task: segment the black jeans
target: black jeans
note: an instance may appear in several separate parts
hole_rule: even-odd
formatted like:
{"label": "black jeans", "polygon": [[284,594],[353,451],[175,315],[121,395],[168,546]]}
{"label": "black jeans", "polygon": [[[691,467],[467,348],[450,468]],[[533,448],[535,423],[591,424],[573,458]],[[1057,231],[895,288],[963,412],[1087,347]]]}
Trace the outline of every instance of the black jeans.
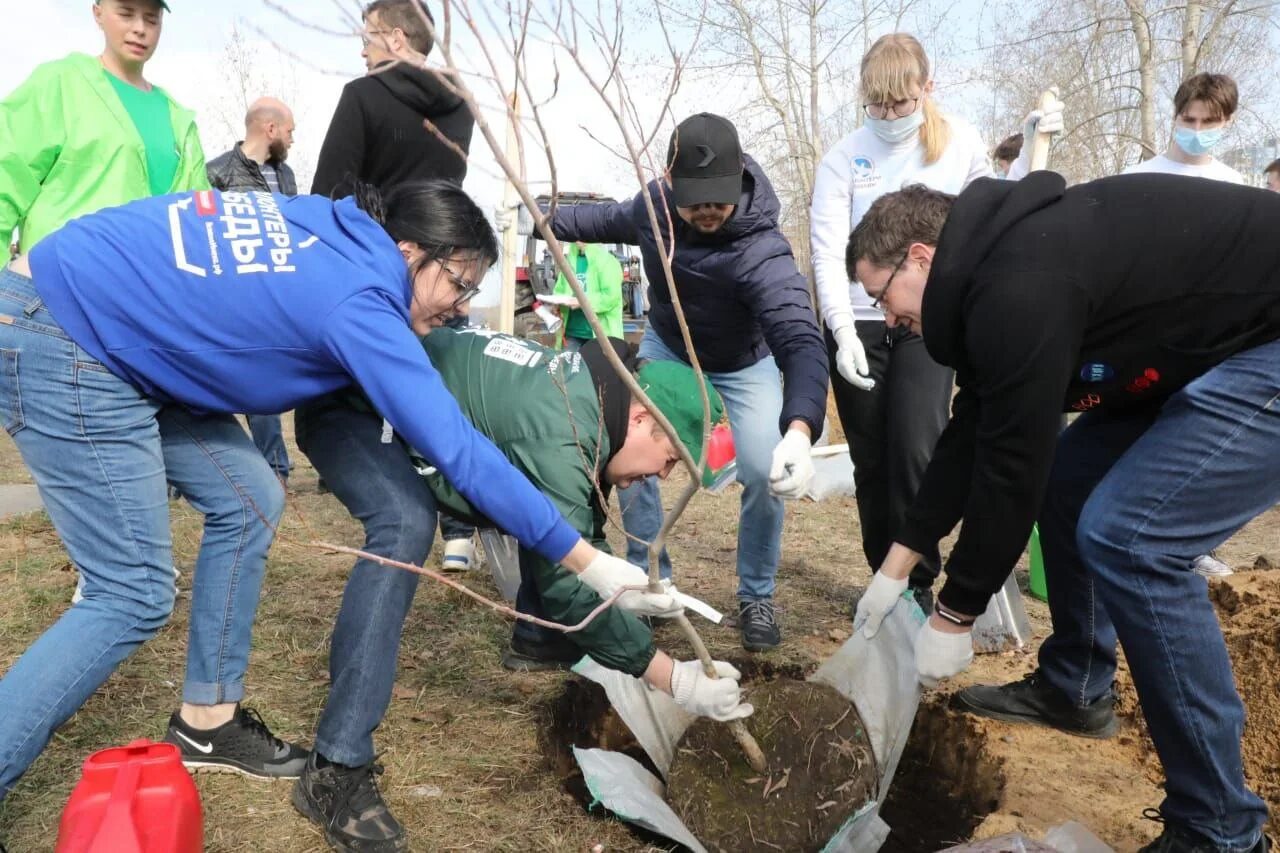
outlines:
{"label": "black jeans", "polygon": [[[382,418],[342,406],[320,405],[298,409],[295,416],[296,442],[341,503],[363,524],[365,535],[363,550],[386,558],[421,565],[430,551],[437,521],[437,505],[425,479],[417,473],[402,442],[382,443]],[[418,574],[357,559],[349,577],[332,636],[330,655],[331,689],[317,729],[315,748],[329,760],[355,766],[374,760],[373,733],[382,720],[392,696],[402,629],[419,581]]]}
{"label": "black jeans", "polygon": [[[835,402],[852,458],[864,554],[873,572],[881,566],[903,523],[905,514],[915,496],[935,445],[948,420],[955,372],[932,361],[921,338],[904,328],[889,329],[884,322],[858,321],[855,329],[866,350],[870,374],[877,384],[871,392],[857,389],[842,378],[836,364],[837,346],[829,329],[826,337]],[[940,556],[936,547],[924,555],[909,577],[912,586],[930,587],[940,572]]]}

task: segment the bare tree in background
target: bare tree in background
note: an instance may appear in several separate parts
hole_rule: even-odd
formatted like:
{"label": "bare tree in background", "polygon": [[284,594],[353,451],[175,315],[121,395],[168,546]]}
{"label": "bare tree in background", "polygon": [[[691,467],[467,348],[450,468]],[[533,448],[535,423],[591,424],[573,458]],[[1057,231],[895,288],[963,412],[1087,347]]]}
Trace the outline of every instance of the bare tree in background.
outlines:
{"label": "bare tree in background", "polygon": [[857,94],[860,59],[876,35],[908,25],[927,30],[916,34],[928,42],[935,15],[932,0],[661,0],[672,19],[685,26],[702,28],[705,33],[697,64],[690,69],[693,78],[715,86],[716,91],[745,93],[731,115],[743,136],[744,148],[763,165],[783,205],[783,229],[790,240],[800,268],[808,271],[810,254],[808,214],[817,164],[835,142],[862,123]]}
{"label": "bare tree in background", "polygon": [[1275,135],[1258,115],[1270,100],[1270,63],[1258,61],[1269,54],[1269,41],[1276,23],[1276,4],[1270,0],[1178,0],[1170,4],[1149,0],[1035,0],[1027,4],[1013,0],[999,5],[996,18],[1004,22],[1000,39],[988,45],[991,85],[1009,107],[1003,119],[1016,130],[1023,104],[1033,103],[1037,91],[1056,84],[1067,107],[1067,128],[1055,145],[1053,165],[1073,182],[1117,173],[1126,166],[1159,153],[1167,143],[1171,122],[1172,96],[1180,80],[1203,71],[1229,74],[1238,81],[1242,96],[1237,140],[1251,141],[1264,134]]}

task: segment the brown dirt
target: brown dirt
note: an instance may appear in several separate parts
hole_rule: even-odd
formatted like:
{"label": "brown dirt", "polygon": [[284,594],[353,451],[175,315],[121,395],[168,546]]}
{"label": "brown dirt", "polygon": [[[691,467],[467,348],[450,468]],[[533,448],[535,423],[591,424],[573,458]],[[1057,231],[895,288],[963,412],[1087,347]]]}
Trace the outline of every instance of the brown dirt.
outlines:
{"label": "brown dirt", "polygon": [[667,780],[668,801],[694,835],[711,850],[762,853],[773,850],[819,851],[847,818],[874,797],[878,773],[868,737],[858,714],[850,702],[828,685],[802,681],[778,680],[749,690],[749,698],[755,710],[748,723],[768,762],[768,772],[758,774],[747,763],[728,726],[704,718],[692,724],[681,740]]}

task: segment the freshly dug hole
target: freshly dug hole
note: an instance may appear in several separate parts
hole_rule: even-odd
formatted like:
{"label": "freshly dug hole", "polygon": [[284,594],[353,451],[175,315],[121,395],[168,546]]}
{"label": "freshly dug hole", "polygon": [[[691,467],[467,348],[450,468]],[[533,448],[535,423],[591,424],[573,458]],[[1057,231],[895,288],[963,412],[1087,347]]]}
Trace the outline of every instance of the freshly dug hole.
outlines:
{"label": "freshly dug hole", "polygon": [[874,797],[878,774],[870,742],[855,706],[831,687],[815,682],[777,680],[752,689],[747,697],[756,710],[746,721],[769,762],[768,773],[759,775],[749,766],[726,724],[704,719],[692,724],[681,740],[667,780],[667,800],[692,833],[710,850],[749,853],[756,851],[819,851],[850,816]]}

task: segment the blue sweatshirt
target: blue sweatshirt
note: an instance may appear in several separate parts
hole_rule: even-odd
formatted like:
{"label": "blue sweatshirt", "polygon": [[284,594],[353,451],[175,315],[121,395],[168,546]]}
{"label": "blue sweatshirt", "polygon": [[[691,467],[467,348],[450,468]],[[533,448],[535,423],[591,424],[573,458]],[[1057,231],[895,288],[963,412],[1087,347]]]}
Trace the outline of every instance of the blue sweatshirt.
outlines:
{"label": "blue sweatshirt", "polygon": [[268,193],[203,191],[148,198],[76,219],[41,242],[30,256],[36,290],[69,336],[116,375],[153,398],[212,413],[277,413],[356,382],[383,416],[477,508],[531,550],[558,563],[581,537],[546,500],[464,416],[410,328],[411,285],[404,260],[394,240],[350,199],[335,202],[316,196],[287,197]]}

